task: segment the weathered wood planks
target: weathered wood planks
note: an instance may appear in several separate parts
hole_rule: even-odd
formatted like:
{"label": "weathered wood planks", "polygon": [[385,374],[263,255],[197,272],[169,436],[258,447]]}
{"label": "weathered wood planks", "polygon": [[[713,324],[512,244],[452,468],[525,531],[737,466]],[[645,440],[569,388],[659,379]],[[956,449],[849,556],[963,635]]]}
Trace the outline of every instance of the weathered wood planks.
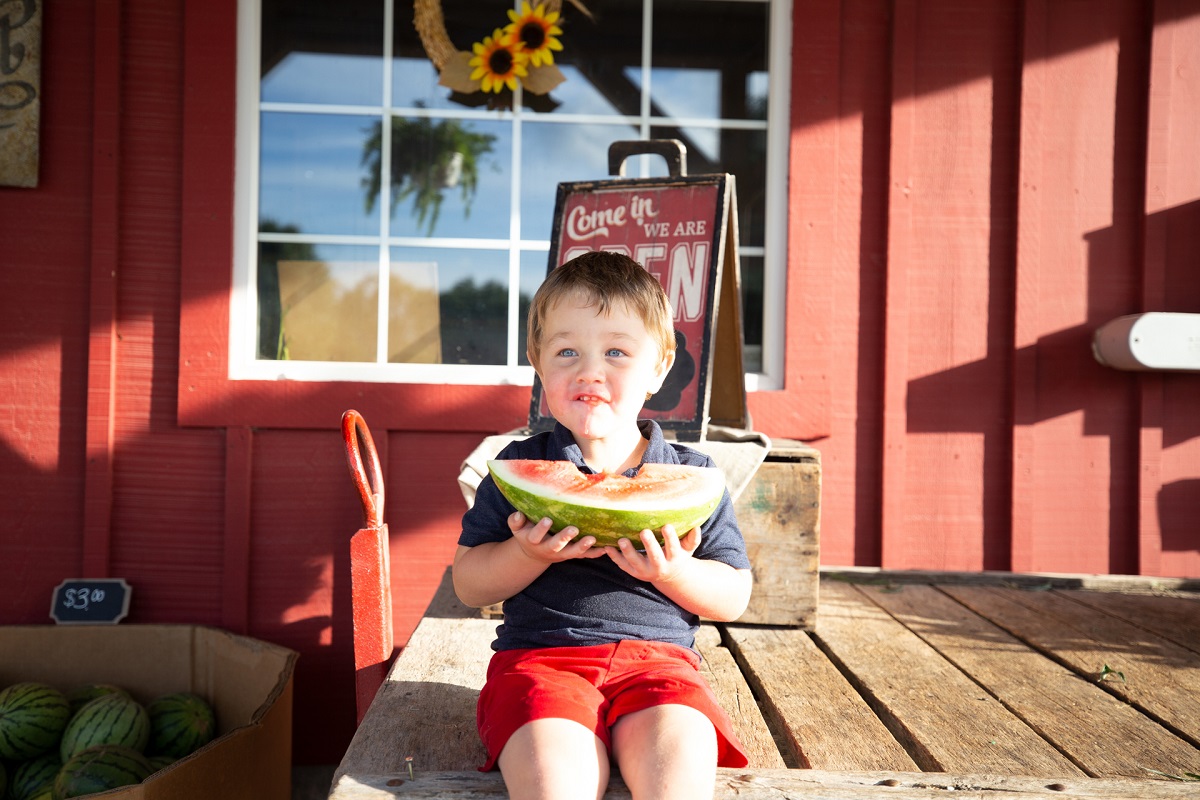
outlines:
{"label": "weathered wood planks", "polygon": [[859,695],[804,631],[731,625],[725,629],[731,648],[742,667],[747,680],[761,699],[770,724],[779,732],[786,758],[795,766],[830,770],[851,769],[880,769],[915,770],[917,766]]}
{"label": "weathered wood planks", "polygon": [[1060,593],[1029,593],[1012,590],[966,586],[947,588],[947,592],[1025,641],[1083,675],[1096,679],[1099,685],[1186,738],[1194,746],[1200,746],[1200,676],[1195,653],[1131,623],[1103,614]]}
{"label": "weathered wood planks", "polygon": [[732,720],[735,729],[747,753],[750,768],[784,768],[788,766],[781,755],[751,689],[729,650],[722,645],[720,632],[712,625],[702,625],[697,637],[697,646],[703,658],[702,672]]}
{"label": "weathered wood planks", "polygon": [[[1052,780],[1041,778],[969,774],[937,774],[893,772],[832,772],[812,770],[718,770],[715,797],[724,800],[944,800],[948,797],[1007,798],[1014,800],[1131,800],[1195,800],[1195,787],[1180,783],[1136,781],[1113,779]],[[508,796],[499,773],[417,772],[412,780],[406,775],[368,775],[342,778],[336,785],[337,800],[388,800],[395,797],[410,800],[432,800],[452,797],[458,800],[497,800]],[[618,776],[612,777],[605,800],[630,800],[630,793]]]}
{"label": "weathered wood planks", "polygon": [[800,626],[811,630],[815,624],[819,587],[819,551],[821,468],[819,452],[810,446],[788,440],[773,440],[771,450],[735,503],[735,509],[746,544],[754,575],[754,588],[749,605],[740,621],[747,623]]}
{"label": "weathered wood planks", "polygon": [[[390,673],[357,730],[346,755],[335,774],[335,784],[342,775],[375,772],[407,774],[409,766],[422,771],[472,770],[483,764],[486,757],[476,729],[476,702],[484,680],[498,621],[481,618],[478,611],[462,605],[455,597],[448,570],[426,615],[395,662]],[[703,625],[696,641],[704,659],[704,672],[720,702],[733,719],[735,730],[748,750],[753,768],[779,768],[786,767],[748,684],[715,628]]]}
{"label": "weathered wood planks", "polygon": [[[980,798],[1002,793],[1020,798],[1192,798],[1199,784],[1164,780],[1165,776],[1200,772],[1200,748],[1188,730],[1196,709],[1200,654],[1175,640],[1189,636],[1200,603],[1188,597],[1062,591],[1032,582],[1033,590],[971,585],[967,577],[937,586],[907,583],[883,572],[869,585],[823,580],[817,630],[734,624],[702,627],[698,640],[708,678],[752,756],[747,770],[718,770],[717,798],[813,798],[929,800],[962,790]],[[398,797],[500,798],[506,796],[500,776],[475,771],[483,756],[474,728],[474,707],[495,625],[458,603],[446,582],[366,718],[336,776],[332,798],[339,800]],[[605,797],[625,800],[630,794],[616,775]],[[1125,681],[1098,675],[1104,663],[1124,673]]]}
{"label": "weathered wood planks", "polygon": [[832,656],[852,674],[861,693],[922,770],[1070,776],[1084,773],[963,673],[896,620],[870,602],[864,602],[859,588],[846,584],[832,583],[822,588],[822,600],[817,634]]}
{"label": "weathered wood planks", "polygon": [[932,586],[904,586],[892,591],[863,587],[864,593],[930,645],[1091,776],[1149,778],[1149,768],[1171,773],[1189,770],[1200,761],[1195,748],[1098,686],[1095,681],[1068,669],[978,615]]}

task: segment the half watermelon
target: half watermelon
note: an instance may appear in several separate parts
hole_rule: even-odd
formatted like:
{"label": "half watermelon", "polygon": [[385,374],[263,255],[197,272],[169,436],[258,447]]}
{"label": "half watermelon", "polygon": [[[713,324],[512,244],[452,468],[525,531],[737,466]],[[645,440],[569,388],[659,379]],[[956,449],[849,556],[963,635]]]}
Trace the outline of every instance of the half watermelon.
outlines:
{"label": "half watermelon", "polygon": [[726,487],[723,473],[717,469],[681,465],[643,464],[635,477],[602,473],[585,474],[569,461],[518,460],[490,460],[488,464],[490,474],[504,496],[531,521],[551,518],[553,533],[573,525],[584,535],[594,536],[600,546],[615,546],[620,538],[628,538],[638,544],[641,530],[652,530],[661,543],[661,527],[671,524],[680,537],[708,520],[719,503]]}

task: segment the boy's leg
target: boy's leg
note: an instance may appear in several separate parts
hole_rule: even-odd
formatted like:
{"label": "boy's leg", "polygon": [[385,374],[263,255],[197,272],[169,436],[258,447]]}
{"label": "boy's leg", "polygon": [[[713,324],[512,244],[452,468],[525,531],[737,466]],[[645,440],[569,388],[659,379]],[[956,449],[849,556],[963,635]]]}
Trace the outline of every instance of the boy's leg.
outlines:
{"label": "boy's leg", "polygon": [[613,753],[623,778],[634,800],[701,800],[713,797],[717,759],[717,737],[712,722],[704,713],[687,705],[667,704],[654,706],[621,716],[612,729]]}
{"label": "boy's leg", "polygon": [[[600,800],[608,783],[609,773],[609,758],[603,743],[592,731],[575,721],[547,716],[524,724],[509,738],[499,756],[498,763],[510,797],[514,800]],[[710,729],[712,724],[700,714]]]}

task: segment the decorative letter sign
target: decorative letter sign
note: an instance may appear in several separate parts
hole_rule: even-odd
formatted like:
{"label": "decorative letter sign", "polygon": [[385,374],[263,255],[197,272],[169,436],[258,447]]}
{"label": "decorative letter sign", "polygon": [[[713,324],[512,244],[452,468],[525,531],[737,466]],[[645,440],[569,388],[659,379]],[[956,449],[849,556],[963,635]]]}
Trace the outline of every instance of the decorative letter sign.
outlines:
{"label": "decorative letter sign", "polygon": [[[551,269],[591,250],[619,251],[637,261],[662,283],[673,310],[677,344],[676,362],[661,391],[647,401],[643,413],[682,440],[702,440],[711,417],[713,423],[742,427],[746,422],[736,230],[736,205],[733,175],[719,174],[559,184],[550,254]],[[529,426],[536,432],[553,426],[539,383],[534,384]]]}
{"label": "decorative letter sign", "polygon": [[39,152],[41,35],[42,13],[38,0],[0,0],[0,185],[36,188],[38,181]]}

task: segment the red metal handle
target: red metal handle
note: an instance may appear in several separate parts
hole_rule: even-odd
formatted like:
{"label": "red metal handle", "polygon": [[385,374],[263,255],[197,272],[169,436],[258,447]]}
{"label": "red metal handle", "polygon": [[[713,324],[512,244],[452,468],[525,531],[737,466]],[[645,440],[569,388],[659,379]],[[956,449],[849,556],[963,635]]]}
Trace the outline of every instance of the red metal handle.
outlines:
{"label": "red metal handle", "polygon": [[[349,469],[362,503],[365,526],[369,528],[379,528],[383,522],[385,496],[382,470],[374,443],[364,418],[356,410],[350,409],[343,413],[341,426],[346,448]],[[365,465],[360,448],[360,440],[362,449],[366,451],[367,461]]]}

